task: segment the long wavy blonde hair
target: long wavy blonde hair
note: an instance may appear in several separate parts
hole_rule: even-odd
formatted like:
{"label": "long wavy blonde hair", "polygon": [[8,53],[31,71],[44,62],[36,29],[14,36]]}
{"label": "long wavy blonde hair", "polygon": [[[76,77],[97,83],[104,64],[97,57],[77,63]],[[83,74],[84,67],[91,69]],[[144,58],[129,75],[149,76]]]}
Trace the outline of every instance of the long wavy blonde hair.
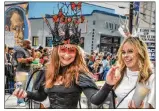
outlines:
{"label": "long wavy blonde hair", "polygon": [[123,46],[125,43],[129,43],[137,50],[138,54],[138,65],[139,69],[138,82],[142,82],[145,83],[148,79],[152,73],[152,70],[150,65],[151,63],[148,53],[147,45],[139,38],[137,37],[129,37],[125,39],[121,45],[119,49],[117,54],[118,58],[117,64],[120,66],[121,77],[117,84],[116,84],[114,88],[115,88],[119,85],[123,78],[125,70],[126,70],[126,66],[122,58],[122,52]]}
{"label": "long wavy blonde hair", "polygon": [[[69,65],[66,71],[63,75],[64,80],[63,83],[64,81],[64,86],[67,87],[71,86],[71,84],[74,80],[74,78],[77,84],[78,82],[78,80],[79,74],[83,73],[87,74],[91,74],[88,69],[85,61],[83,55],[84,57],[82,49],[78,46],[75,46],[77,50],[76,52],[76,56],[74,62]],[[55,82],[58,76],[60,67],[60,64],[58,52],[58,48],[59,46],[53,48],[50,60],[50,62],[47,67],[46,74],[46,82],[45,86],[46,88],[50,88],[54,86],[54,82]]]}

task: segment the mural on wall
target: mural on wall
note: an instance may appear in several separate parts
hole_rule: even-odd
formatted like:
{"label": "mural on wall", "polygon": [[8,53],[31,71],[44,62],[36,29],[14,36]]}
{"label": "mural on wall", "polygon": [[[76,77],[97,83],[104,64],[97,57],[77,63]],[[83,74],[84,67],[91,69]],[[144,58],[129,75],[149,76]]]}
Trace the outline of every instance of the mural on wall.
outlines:
{"label": "mural on wall", "polygon": [[28,12],[27,14],[28,10],[28,2],[27,4],[23,5],[25,4],[16,5],[15,7],[15,5],[7,7],[5,13],[5,31],[8,32],[12,32],[14,35],[14,46],[19,45],[21,45],[21,41],[25,39],[28,39],[28,16],[27,18]]}

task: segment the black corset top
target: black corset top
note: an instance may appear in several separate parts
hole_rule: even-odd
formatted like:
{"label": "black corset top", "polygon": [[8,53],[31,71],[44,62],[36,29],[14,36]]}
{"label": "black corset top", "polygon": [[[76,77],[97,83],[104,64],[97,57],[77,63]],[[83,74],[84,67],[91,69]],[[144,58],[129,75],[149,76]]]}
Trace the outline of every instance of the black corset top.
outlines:
{"label": "black corset top", "polygon": [[82,90],[76,85],[74,85],[68,88],[66,88],[62,85],[56,85],[58,86],[54,86],[54,87],[49,89],[45,89],[45,90],[49,97],[50,103],[50,108],[59,109],[73,109],[77,108],[78,101],[79,101]]}

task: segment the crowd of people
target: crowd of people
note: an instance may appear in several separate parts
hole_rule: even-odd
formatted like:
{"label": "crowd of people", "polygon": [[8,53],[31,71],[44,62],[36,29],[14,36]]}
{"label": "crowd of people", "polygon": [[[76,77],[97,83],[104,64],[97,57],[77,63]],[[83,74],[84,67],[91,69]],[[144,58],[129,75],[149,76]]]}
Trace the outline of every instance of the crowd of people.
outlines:
{"label": "crowd of people", "polygon": [[[60,45],[57,47],[55,47],[50,51],[46,48],[41,47],[41,46],[36,49],[31,48],[29,40],[24,40],[22,46],[20,46],[13,48],[5,46],[5,86],[6,92],[12,94],[14,90],[14,95],[18,96],[17,103],[22,106],[25,105],[24,98],[28,98],[33,99],[37,101],[44,101],[48,96],[52,106],[49,106],[49,108],[76,108],[77,103],[80,97],[81,91],[86,95],[87,99],[91,101],[92,104],[100,105],[107,97],[110,91],[113,89],[116,95],[116,108],[136,108],[135,103],[131,100],[134,93],[136,84],[141,83],[150,86],[150,92],[145,98],[139,108],[155,108],[155,81],[154,72],[151,66],[151,62],[148,55],[147,48],[146,44],[142,40],[137,37],[129,37],[124,40],[119,49],[117,54],[113,55],[110,53],[104,53],[102,52],[98,53],[94,52],[90,55],[86,54],[79,46],[68,44]],[[21,89],[21,91],[15,84],[22,80],[22,75],[27,75],[26,79],[22,81],[23,87],[25,87],[29,77],[33,71],[31,66],[36,66],[36,68],[47,67],[45,78],[46,79],[45,83],[43,79],[43,81],[39,87],[39,92],[34,92],[30,89],[26,91]],[[70,98],[73,96],[77,96],[72,104],[72,100],[68,100],[71,104],[60,105],[62,101],[54,100],[54,96],[57,96],[56,92],[63,94],[63,91],[69,92],[76,89],[76,85],[81,88],[74,91],[79,93],[73,93]],[[101,81],[99,80],[106,81],[105,85],[99,90],[94,81]],[[118,67],[120,70],[120,78],[115,77],[114,70]],[[43,90],[46,88],[51,89],[51,91],[54,91],[55,95],[53,95],[48,91]],[[54,105],[54,101],[57,101],[58,104]],[[75,84],[72,86],[72,82]],[[60,100],[60,94],[58,99]],[[64,90],[61,92],[62,88]],[[67,89],[69,86],[69,90]],[[14,62],[17,61],[17,63]]]}
{"label": "crowd of people", "polygon": [[[132,102],[132,97],[134,93],[136,84],[142,83],[150,87],[150,91],[142,102],[139,108],[155,108],[155,76],[151,66],[151,62],[149,58],[146,45],[143,41],[138,38],[130,37],[124,40],[119,49],[117,54],[113,55],[109,53],[98,53],[94,52],[90,55],[83,53],[82,48],[80,48],[75,45],[68,44],[60,45],[54,48],[50,51],[46,48],[41,47],[41,46],[37,49],[31,49],[29,40],[24,40],[22,45],[15,48],[10,48],[5,45],[5,88],[7,92],[12,94],[14,90],[14,95],[18,97],[17,104],[23,106],[25,102],[23,98],[28,98],[33,99],[37,101],[45,101],[46,97],[50,99],[50,104],[49,108],[76,108],[77,103],[80,97],[81,91],[86,95],[87,99],[91,101],[91,103],[98,105],[102,104],[107,97],[110,91],[113,89],[116,95],[116,108],[136,108],[133,100]],[[38,93],[32,92],[32,89],[25,91],[16,87],[16,83],[22,80],[20,74],[25,75],[29,76],[33,71],[30,67],[35,65],[36,64],[36,68],[47,67],[45,78],[46,80],[41,83],[40,84]],[[72,99],[67,101],[69,101],[68,104],[61,105],[62,101],[58,101],[63,93],[67,92],[68,89],[69,95],[66,94],[65,93],[66,97],[73,96],[77,97],[72,103]],[[103,80],[106,81],[105,85],[99,90],[94,82],[99,80]],[[118,67],[120,70],[120,77],[115,77],[115,71]],[[23,87],[26,87],[27,80],[26,79],[22,81]],[[54,100],[54,96],[59,96],[58,100]],[[14,59],[17,59],[17,64],[13,63]],[[58,104],[55,105],[53,101],[57,101]],[[46,88],[50,89],[47,91],[43,90]],[[77,84],[80,89],[76,89]],[[51,94],[53,93],[49,91],[54,91],[54,95]],[[77,93],[73,93],[75,89]],[[74,84],[72,87],[72,80]]]}
{"label": "crowd of people", "polygon": [[106,53],[102,52],[98,52],[94,51],[91,55],[87,54],[85,55],[85,59],[90,72],[92,72],[94,76],[97,81],[101,81],[106,80],[106,77],[107,73],[112,66],[116,64],[117,57],[116,54],[112,54],[109,52],[104,52]]}
{"label": "crowd of people", "polygon": [[[45,67],[46,63],[48,62],[50,53],[48,48],[44,48],[41,46],[40,46],[37,48],[31,48],[31,42],[28,40],[24,40],[21,46],[17,46],[13,48],[14,47],[7,47],[6,43],[5,46],[5,93],[10,93],[11,95],[16,87],[21,85],[24,89],[26,86],[26,82],[27,84],[28,79],[33,72],[35,71],[33,70],[41,69],[39,68]],[[18,99],[17,104],[21,106],[25,106],[25,103],[23,99]],[[27,76],[23,79],[22,81],[23,76]]]}

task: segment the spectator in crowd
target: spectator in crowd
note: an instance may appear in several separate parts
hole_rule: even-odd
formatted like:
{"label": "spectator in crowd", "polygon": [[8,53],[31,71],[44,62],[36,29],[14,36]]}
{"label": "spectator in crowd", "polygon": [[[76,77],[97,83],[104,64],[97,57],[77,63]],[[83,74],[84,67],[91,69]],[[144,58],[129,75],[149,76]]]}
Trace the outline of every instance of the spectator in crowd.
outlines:
{"label": "spectator in crowd", "polygon": [[93,65],[94,64],[94,60],[93,55],[89,55],[88,60],[89,58],[88,62],[87,66],[88,66],[90,72],[94,71],[93,70],[92,64]]}
{"label": "spectator in crowd", "polygon": [[5,43],[4,56],[5,68],[5,89],[8,89],[7,82],[7,75],[8,77],[7,69],[8,61],[7,57],[8,51],[8,47]]}
{"label": "spectator in crowd", "polygon": [[42,55],[43,54],[47,54],[48,56],[49,53],[49,49],[48,48],[44,48],[43,51]]}
{"label": "spectator in crowd", "polygon": [[[43,52],[43,47],[40,45],[37,50],[42,54]],[[46,49],[45,48],[45,50],[46,50]]]}
{"label": "spectator in crowd", "polygon": [[41,56],[40,60],[40,64],[41,62],[42,66],[46,66],[45,65],[49,60],[49,55],[46,53],[45,53]]}
{"label": "spectator in crowd", "polygon": [[[25,89],[27,81],[31,73],[31,64],[33,60],[33,57],[31,57],[29,50],[31,50],[31,45],[30,47],[31,42],[28,40],[23,40],[22,45],[22,47],[18,46],[20,47],[17,47],[14,54],[15,54],[14,56],[17,62],[16,73],[16,85],[17,87],[20,82],[22,83],[23,90],[24,89]],[[25,106],[25,104],[24,99],[22,99],[18,98],[17,103],[17,104],[21,106]],[[27,89],[30,90],[32,89]]]}
{"label": "spectator in crowd", "polygon": [[113,58],[110,60],[110,66],[115,65],[117,60],[117,56],[115,54],[111,57]]}
{"label": "spectator in crowd", "polygon": [[92,61],[93,59],[93,63],[96,59],[98,55],[98,52],[94,51],[91,55],[93,56],[93,57]]}
{"label": "spectator in crowd", "polygon": [[107,63],[108,61],[107,67],[110,68],[111,66],[110,64],[111,58],[112,57],[111,53],[108,53],[107,56]]}
{"label": "spectator in crowd", "polygon": [[105,54],[102,61],[103,67],[103,74],[102,79],[105,80],[106,80],[106,76],[108,71],[109,71],[110,67],[109,63],[107,59],[107,56]]}
{"label": "spectator in crowd", "polygon": [[84,37],[81,37],[80,40],[80,42],[79,46],[84,49]]}
{"label": "spectator in crowd", "polygon": [[92,71],[96,79],[97,80],[101,80],[102,75],[103,71],[103,68],[102,59],[98,58],[99,59],[95,60],[94,64],[92,65],[93,71]]}
{"label": "spectator in crowd", "polygon": [[8,47],[8,50],[7,59],[9,63],[12,63],[12,58],[13,52],[14,52],[12,47]]}
{"label": "spectator in crowd", "polygon": [[7,71],[8,69],[7,73],[8,73],[7,81],[9,93],[12,93],[14,88],[14,82],[15,72],[12,62],[13,56],[13,52],[14,52],[12,47],[8,47],[7,60],[8,60]]}

